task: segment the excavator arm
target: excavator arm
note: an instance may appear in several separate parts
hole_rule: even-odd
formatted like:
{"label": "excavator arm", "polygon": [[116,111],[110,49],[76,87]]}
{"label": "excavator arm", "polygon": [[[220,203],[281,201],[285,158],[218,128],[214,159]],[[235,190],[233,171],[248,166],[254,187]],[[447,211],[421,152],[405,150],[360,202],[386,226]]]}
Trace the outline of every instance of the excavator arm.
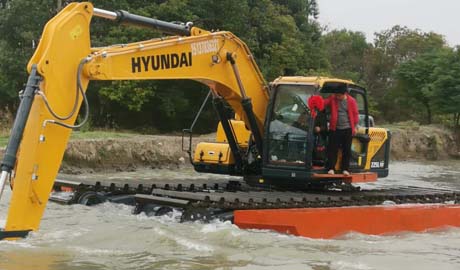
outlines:
{"label": "excavator arm", "polygon": [[[192,79],[209,86],[214,96],[224,99],[234,110],[237,116],[251,132],[260,153],[262,149],[263,124],[269,97],[266,84],[247,46],[230,32],[209,32],[195,27],[179,25],[130,14],[124,11],[112,12],[93,8],[90,3],[71,3],[46,24],[39,46],[27,66],[30,76],[18,111],[4,159],[1,165],[0,196],[5,184],[9,178],[13,190],[5,229],[0,231],[0,239],[21,237],[38,228],[63,157],[66,146],[83,100],[88,105],[84,94],[90,80]],[[101,48],[91,48],[90,35],[90,21],[94,16],[147,27],[157,28],[175,36]]]}

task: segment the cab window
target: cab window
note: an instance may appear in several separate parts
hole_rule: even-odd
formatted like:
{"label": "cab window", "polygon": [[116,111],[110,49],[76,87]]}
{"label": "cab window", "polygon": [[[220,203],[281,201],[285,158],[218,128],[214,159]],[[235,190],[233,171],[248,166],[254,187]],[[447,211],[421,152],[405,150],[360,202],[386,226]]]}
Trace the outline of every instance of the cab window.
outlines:
{"label": "cab window", "polygon": [[[352,88],[351,90],[350,88],[350,95],[354,97],[357,103],[359,114],[359,125],[362,126],[366,126],[365,123],[366,110],[365,107],[365,99],[364,92],[361,90],[357,90]],[[372,117],[369,116],[369,126],[373,126],[373,121]]]}
{"label": "cab window", "polygon": [[284,162],[293,165],[305,164],[306,154],[306,144],[308,135],[310,114],[307,104],[307,100],[315,91],[314,85],[279,85],[276,90],[275,102],[271,117],[269,129],[269,162],[274,163]]}

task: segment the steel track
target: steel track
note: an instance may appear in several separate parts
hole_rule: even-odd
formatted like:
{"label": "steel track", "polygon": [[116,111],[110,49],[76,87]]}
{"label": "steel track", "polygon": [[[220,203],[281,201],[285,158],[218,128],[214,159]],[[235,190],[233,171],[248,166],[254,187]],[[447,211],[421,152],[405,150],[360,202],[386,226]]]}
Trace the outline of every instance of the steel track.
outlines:
{"label": "steel track", "polygon": [[93,184],[70,181],[56,180],[54,190],[59,191],[65,188],[71,188],[75,191],[75,195],[67,201],[51,197],[51,200],[63,203],[78,203],[82,195],[90,193],[110,198],[116,196],[129,195],[134,198],[137,204],[145,204],[152,203],[167,206],[189,208],[210,208],[224,210],[266,209],[307,208],[356,206],[390,204],[421,204],[444,203],[448,202],[455,203],[460,201],[460,191],[414,187],[404,187],[400,186],[386,189],[345,191],[338,190],[316,191],[290,191],[272,190],[248,187],[244,183],[232,181],[225,183],[218,183],[214,184],[210,182],[199,185],[191,184],[185,185],[175,181],[171,184],[145,186],[141,184],[134,186],[127,184],[122,185],[113,183],[105,183],[97,182]]}

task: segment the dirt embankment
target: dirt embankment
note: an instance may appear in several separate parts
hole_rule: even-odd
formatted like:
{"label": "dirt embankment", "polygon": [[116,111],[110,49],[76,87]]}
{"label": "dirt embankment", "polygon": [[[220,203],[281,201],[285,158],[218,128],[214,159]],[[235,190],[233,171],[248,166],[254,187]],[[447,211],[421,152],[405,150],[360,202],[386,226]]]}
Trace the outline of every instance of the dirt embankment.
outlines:
{"label": "dirt embankment", "polygon": [[[140,135],[127,138],[107,139],[91,139],[77,140],[69,142],[65,153],[61,171],[67,173],[77,173],[83,170],[87,172],[108,170],[111,171],[133,171],[140,167],[153,169],[158,168],[177,169],[183,166],[189,166],[190,163],[188,154],[182,150],[182,140],[181,136],[143,135]],[[192,150],[200,141],[212,141],[214,136],[205,135],[193,139]],[[188,148],[188,140],[185,140],[185,148]]]}
{"label": "dirt embankment", "polygon": [[[105,139],[88,139],[74,140],[69,143],[66,150],[63,163],[60,171],[67,173],[73,173],[97,171],[131,171],[140,168],[163,168],[176,169],[182,166],[189,166],[189,159],[187,153],[182,151],[182,143],[181,136],[141,135],[134,135],[127,138]],[[448,130],[432,126],[410,127],[396,126],[390,128],[392,132],[391,153],[391,159],[396,160],[431,160],[460,159],[460,141]],[[215,135],[206,135],[194,138],[192,150],[199,141],[213,141]],[[0,155],[3,156],[3,150],[0,149]]]}
{"label": "dirt embankment", "polygon": [[418,159],[433,160],[460,159],[460,137],[449,130],[435,126],[392,126],[390,129],[392,133],[391,150],[391,158],[395,160]]}

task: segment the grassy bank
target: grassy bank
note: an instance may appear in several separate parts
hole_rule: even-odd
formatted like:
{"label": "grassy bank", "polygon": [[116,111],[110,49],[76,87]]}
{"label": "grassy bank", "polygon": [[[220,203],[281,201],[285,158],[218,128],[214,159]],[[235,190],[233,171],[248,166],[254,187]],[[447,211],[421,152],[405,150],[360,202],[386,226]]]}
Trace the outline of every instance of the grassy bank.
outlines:
{"label": "grassy bank", "polygon": [[8,140],[9,132],[7,128],[6,129],[6,124],[0,122],[0,148],[2,148],[6,146]]}
{"label": "grassy bank", "polygon": [[72,133],[71,138],[71,140],[94,139],[110,139],[125,138],[129,138],[134,137],[141,134],[124,132],[122,131],[107,131],[101,130],[103,131],[87,131],[83,132],[77,131]]}
{"label": "grassy bank", "polygon": [[[112,131],[92,131],[82,132],[76,131],[78,132],[73,132],[71,136],[71,140],[97,139],[110,139],[129,138],[134,137],[139,134],[121,132],[117,131],[118,132]],[[8,141],[8,132],[6,131],[0,131],[0,148],[1,148],[5,147]]]}
{"label": "grassy bank", "polygon": [[5,147],[7,143],[8,139],[8,135],[4,134],[1,134],[0,132],[0,148]]}

